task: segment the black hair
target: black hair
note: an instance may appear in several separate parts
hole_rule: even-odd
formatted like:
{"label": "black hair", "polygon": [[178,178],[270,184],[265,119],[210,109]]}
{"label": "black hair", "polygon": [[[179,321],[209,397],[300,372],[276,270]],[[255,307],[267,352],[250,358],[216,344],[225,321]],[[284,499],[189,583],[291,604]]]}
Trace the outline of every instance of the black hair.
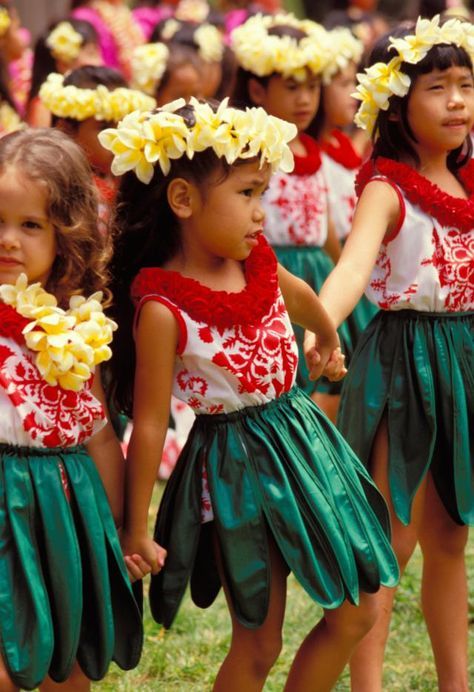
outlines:
{"label": "black hair", "polygon": [[[373,159],[382,156],[398,161],[404,158],[411,160],[416,168],[421,163],[412,142],[417,141],[410,128],[407,114],[409,97],[418,76],[437,70],[443,71],[453,66],[468,68],[472,73],[473,69],[471,58],[464,49],[453,44],[437,44],[432,47],[424,58],[416,64],[402,63],[400,70],[411,78],[410,89],[406,97],[391,96],[388,109],[379,111],[374,128],[374,145],[372,155]],[[471,158],[473,146],[469,135],[462,145],[448,154],[447,165],[450,171],[454,173],[466,163]],[[388,63],[394,56],[394,51],[389,49],[389,34],[386,34],[375,44],[369,58],[369,65],[379,62]],[[415,26],[409,27],[403,27],[390,32],[391,37],[401,38],[414,32]]]}
{"label": "black hair", "polygon": [[[129,86],[127,82],[121,73],[115,69],[103,66],[82,66],[68,73],[63,82],[64,86],[72,85],[84,89],[95,89],[98,85],[103,85],[111,91],[117,88]],[[69,129],[76,129],[80,126],[81,122],[72,118],[61,118],[53,114],[52,119],[52,126],[56,127],[59,121],[64,121]]]}
{"label": "black hair", "polygon": [[99,39],[96,30],[89,22],[68,17],[67,19],[62,19],[51,24],[46,32],[37,39],[34,50],[31,87],[29,92],[28,101],[30,101],[37,96],[41,86],[50,73],[57,72],[57,64],[46,42],[48,37],[52,31],[57,26],[63,21],[67,21],[82,38],[82,45],[91,44],[99,44]]}
{"label": "black hair", "polygon": [[[228,176],[231,168],[223,158],[218,158],[211,148],[196,153],[191,161],[185,156],[171,162],[170,173],[164,177],[158,164],[155,165],[154,174],[149,184],[142,183],[132,171],[123,175],[118,191],[112,228],[114,250],[111,266],[113,304],[110,315],[120,324],[114,339],[113,355],[109,365],[113,404],[119,410],[131,416],[133,404],[133,382],[135,371],[135,353],[133,335],[134,306],[130,297],[131,283],[142,267],[161,267],[178,252],[180,247],[180,224],[169,205],[167,197],[168,186],[172,180],[179,177],[190,181],[199,188],[204,196],[211,180],[220,182]],[[175,111],[184,118],[188,128],[194,125],[194,110],[190,105]]]}

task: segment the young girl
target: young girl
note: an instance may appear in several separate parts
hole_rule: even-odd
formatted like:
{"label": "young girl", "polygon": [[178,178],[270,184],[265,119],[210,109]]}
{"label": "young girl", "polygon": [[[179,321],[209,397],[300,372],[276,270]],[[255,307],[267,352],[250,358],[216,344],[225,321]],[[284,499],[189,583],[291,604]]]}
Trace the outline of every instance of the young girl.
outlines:
{"label": "young girl", "polygon": [[99,52],[98,37],[94,28],[90,23],[80,20],[71,19],[54,23],[37,41],[34,50],[32,78],[27,108],[26,119],[29,124],[38,127],[51,125],[51,115],[43,105],[39,96],[39,90],[50,74],[55,73],[64,74],[83,65],[102,65],[102,59]]}
{"label": "young girl", "polygon": [[[307,343],[315,376],[326,366],[329,373],[339,377],[343,369],[336,333],[311,288],[279,266],[262,233],[265,214],[260,199],[267,185],[271,166],[289,169],[293,159],[286,142],[295,136],[294,126],[267,115],[263,109],[235,110],[222,101],[217,110],[192,98],[190,105],[178,101],[146,116],[128,115],[117,128],[100,134],[102,144],[115,153],[113,172],[126,173],[120,187],[116,220],[120,232],[113,267],[117,315],[121,321],[114,365],[119,407],[130,410],[132,367],[136,357],[133,411],[134,426],[129,448],[123,546],[125,554],[140,554],[156,574],[158,567],[156,548],[146,533],[148,508],[168,424],[171,392],[188,403],[197,415],[191,434],[164,493],[157,521],[156,539],[169,552],[163,573],[152,581],[150,596],[154,617],[168,628],[172,624],[189,579],[195,603],[209,607],[223,584],[233,625],[232,647],[218,674],[215,690],[260,690],[280,650],[288,570],[292,570],[307,592],[327,609],[321,622],[312,630],[298,652],[288,678],[288,690],[328,690],[334,684],[355,644],[372,623],[369,592],[396,582],[397,569],[386,534],[385,508],[369,477],[335,429],[307,396],[293,385],[298,356],[288,316],[317,333],[317,355],[309,338]],[[130,286],[136,309],[133,345]]]}
{"label": "young girl", "polygon": [[[469,49],[472,26],[454,19],[440,26],[438,16],[431,21],[419,19],[415,27],[401,29],[375,46],[369,67],[359,79],[358,95],[362,102],[355,121],[375,136],[373,159],[362,169],[358,182],[359,199],[351,232],[338,265],[322,288],[321,297],[336,326],[345,318],[364,291],[381,309],[360,340],[345,386],[340,415],[340,429],[368,467],[388,502],[392,518],[393,544],[403,571],[418,541],[423,552],[422,606],[433,648],[440,690],[467,690],[467,589],[464,555],[469,525],[474,522],[474,499],[472,443],[473,389],[473,308],[474,198],[470,134],[474,119],[474,94],[472,64]],[[383,657],[394,591],[379,594],[379,620],[353,660],[353,689],[366,691],[380,690]]]}
{"label": "young girl", "polygon": [[[106,422],[99,371],[93,367],[110,356],[108,345],[115,325],[103,315],[98,288],[106,286],[105,247],[97,230],[96,200],[87,162],[78,146],[58,130],[25,130],[2,138],[0,147],[0,469],[2,492],[0,502],[1,589],[0,594],[0,689],[5,692],[41,685],[45,691],[74,675],[64,689],[89,690],[89,681],[103,678],[112,659],[127,670],[138,663],[142,640],[141,619],[130,587],[109,505],[117,522],[121,521],[123,461],[117,440]],[[143,562],[129,561],[131,574],[138,577],[147,572]],[[76,659],[81,669],[73,670]]]}
{"label": "young girl", "polygon": [[[234,98],[236,102],[250,102],[263,107],[270,113],[294,123],[297,128],[297,135],[290,146],[295,157],[295,167],[291,173],[279,171],[272,179],[264,199],[266,216],[265,233],[283,266],[308,282],[313,289],[318,290],[332,269],[340,254],[340,244],[329,212],[327,182],[323,172],[319,145],[305,131],[310,127],[318,109],[322,71],[327,65],[329,46],[328,33],[319,25],[310,21],[301,21],[289,15],[266,16],[256,15],[232,33],[232,45],[239,67]],[[300,357],[298,382],[334,422],[340,395],[340,382],[332,383],[325,378],[316,384],[310,380],[304,359]],[[345,324],[340,332],[343,352],[350,354],[349,330]],[[302,356],[303,350],[303,331],[297,326],[295,331]]]}
{"label": "young girl", "polygon": [[0,1],[0,138],[4,135],[17,130],[23,125],[18,110],[18,106],[15,100],[15,95],[12,91],[11,76],[9,72],[10,65],[21,57],[23,48],[18,34],[19,22],[14,11],[10,8],[9,4]]}

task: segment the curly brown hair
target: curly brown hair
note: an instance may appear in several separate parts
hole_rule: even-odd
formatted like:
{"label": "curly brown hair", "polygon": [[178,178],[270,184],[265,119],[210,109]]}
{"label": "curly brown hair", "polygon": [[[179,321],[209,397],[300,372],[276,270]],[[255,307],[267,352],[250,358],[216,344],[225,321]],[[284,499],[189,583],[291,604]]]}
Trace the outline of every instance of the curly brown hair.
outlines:
{"label": "curly brown hair", "polygon": [[89,164],[81,148],[69,137],[58,130],[43,128],[28,128],[8,135],[0,139],[0,174],[7,167],[16,167],[30,180],[45,186],[47,190],[47,215],[55,229],[58,252],[45,288],[56,296],[59,305],[66,307],[71,296],[77,294],[88,295],[98,290],[103,290],[106,304],[110,303],[111,294],[108,288],[109,276],[107,265],[110,255],[110,243],[98,230],[98,200]]}

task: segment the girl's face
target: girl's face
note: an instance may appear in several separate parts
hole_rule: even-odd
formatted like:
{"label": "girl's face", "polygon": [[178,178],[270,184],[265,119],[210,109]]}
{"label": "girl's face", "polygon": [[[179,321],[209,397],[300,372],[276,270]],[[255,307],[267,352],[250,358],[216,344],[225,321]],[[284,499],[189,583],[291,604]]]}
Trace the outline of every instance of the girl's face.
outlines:
{"label": "girl's face", "polygon": [[3,54],[7,62],[14,61],[21,57],[25,49],[25,43],[20,30],[20,23],[18,15],[15,8],[9,7],[9,12],[11,23],[6,33],[0,39],[0,50]]}
{"label": "girl's face", "polygon": [[352,61],[347,67],[337,73],[328,85],[323,86],[322,97],[325,121],[325,125],[330,128],[342,128],[351,124],[358,106],[357,101],[350,95],[355,92],[356,82],[356,66]]}
{"label": "girl's face", "polygon": [[102,147],[97,137],[101,131],[109,127],[115,127],[116,123],[103,121],[99,121],[94,118],[88,118],[80,123],[78,127],[72,132],[67,131],[84,151],[91,166],[94,170],[102,174],[109,175],[113,156],[111,152]]}
{"label": "girl's face", "polygon": [[409,97],[407,108],[408,122],[416,140],[413,144],[422,162],[427,156],[450,151],[460,147],[469,135],[474,123],[474,84],[472,71],[466,67],[452,66],[445,70],[436,70],[417,77]]}
{"label": "girl's face", "polygon": [[261,201],[262,196],[267,187],[270,175],[270,169],[268,164],[259,169],[259,161],[254,161],[237,165],[231,169],[230,173],[224,181],[209,185],[204,192],[194,188],[192,213],[190,219],[190,234],[193,244],[197,241],[201,252],[209,256],[240,261],[245,260],[249,255],[253,247],[258,244],[258,235],[263,232],[264,213]]}
{"label": "girl's face", "polygon": [[21,171],[14,167],[7,167],[0,174],[0,283],[15,283],[20,273],[26,273],[30,283],[39,282],[44,285],[47,283],[57,254],[56,232],[48,217],[47,207],[48,197],[46,186],[30,179]]}
{"label": "girl's face", "polygon": [[265,86],[255,80],[251,80],[249,84],[250,95],[255,104],[262,107],[270,114],[295,124],[300,132],[305,131],[313,120],[319,105],[321,86],[320,77],[308,72],[306,78],[302,83],[292,78],[285,78],[281,75],[277,74],[272,75]]}
{"label": "girl's face", "polygon": [[198,98],[203,97],[204,92],[203,88],[202,79],[197,69],[190,63],[182,65],[173,71],[165,85],[159,88],[156,97],[158,106],[163,105],[179,98],[183,98],[188,101],[191,96]]}

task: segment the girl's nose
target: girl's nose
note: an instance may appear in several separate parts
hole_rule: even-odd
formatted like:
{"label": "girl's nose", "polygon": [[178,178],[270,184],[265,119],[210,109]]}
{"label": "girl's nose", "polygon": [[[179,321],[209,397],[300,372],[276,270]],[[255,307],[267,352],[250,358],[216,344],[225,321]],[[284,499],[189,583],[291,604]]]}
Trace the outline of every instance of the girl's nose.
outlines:
{"label": "girl's nose", "polygon": [[265,216],[265,211],[261,202],[258,202],[255,207],[253,213],[253,220],[259,222],[264,220]]}
{"label": "girl's nose", "polygon": [[6,249],[15,248],[19,247],[19,242],[18,235],[13,227],[9,226],[0,226],[0,245]]}
{"label": "girl's nose", "polygon": [[459,108],[465,106],[465,101],[464,96],[460,89],[456,89],[458,88],[452,90],[449,96],[448,108]]}

